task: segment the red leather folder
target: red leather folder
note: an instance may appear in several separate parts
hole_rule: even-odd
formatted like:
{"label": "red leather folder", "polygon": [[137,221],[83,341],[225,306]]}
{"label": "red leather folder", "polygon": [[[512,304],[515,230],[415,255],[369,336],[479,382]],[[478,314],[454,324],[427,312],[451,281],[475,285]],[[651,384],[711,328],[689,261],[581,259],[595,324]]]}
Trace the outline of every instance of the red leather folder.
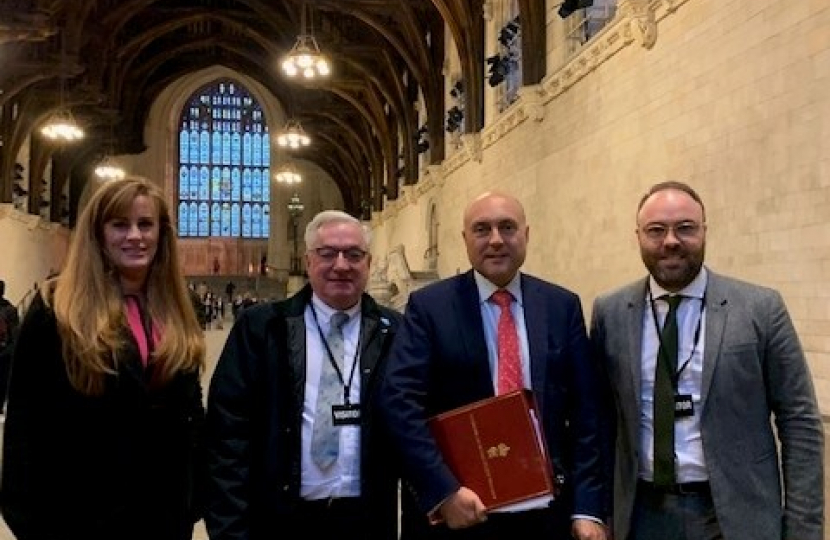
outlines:
{"label": "red leather folder", "polygon": [[488,510],[539,497],[554,495],[553,473],[541,429],[536,403],[531,390],[524,389],[490,398],[435,416],[429,420],[429,426],[446,462],[462,485],[476,492]]}

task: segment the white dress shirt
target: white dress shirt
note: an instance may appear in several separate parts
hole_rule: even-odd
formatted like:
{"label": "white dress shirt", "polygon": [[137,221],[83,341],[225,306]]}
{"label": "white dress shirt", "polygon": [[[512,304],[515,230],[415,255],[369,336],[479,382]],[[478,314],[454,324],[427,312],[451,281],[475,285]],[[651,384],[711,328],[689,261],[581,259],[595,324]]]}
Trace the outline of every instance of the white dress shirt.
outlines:
{"label": "white dress shirt", "polygon": [[[340,426],[339,452],[335,463],[328,470],[321,470],[311,458],[310,449],[319,383],[323,364],[331,361],[321,336],[328,335],[331,316],[337,311],[324,303],[315,293],[310,305],[306,307],[304,317],[306,332],[306,377],[302,421],[301,460],[301,481],[300,496],[304,499],[320,499],[334,497],[355,497],[360,495],[360,427],[356,425]],[[351,317],[343,327],[344,341],[344,363],[341,371],[346,382],[352,374],[349,392],[350,403],[356,404],[360,402],[360,373],[359,358],[356,353],[358,347],[361,323],[360,302],[345,312]]]}
{"label": "white dress shirt", "polygon": [[[505,287],[498,287],[476,271],[474,275],[479,293],[480,306],[491,374],[495,394],[498,390],[498,323],[501,313],[501,308],[489,299],[493,293],[501,289],[506,290],[512,294],[515,301],[511,303],[510,309],[515,323],[519,339],[522,368],[523,388],[531,388],[529,346],[526,327],[520,273],[515,276]],[[546,507],[553,498],[549,496],[542,496],[518,503],[504,506],[492,512],[513,512]]]}
{"label": "white dress shirt", "polygon": [[[678,382],[678,394],[691,394],[695,415],[675,419],[675,432],[676,479],[678,483],[708,480],[703,451],[700,424],[700,415],[706,312],[703,306],[707,280],[707,270],[703,267],[697,277],[686,287],[677,293],[684,297],[678,308],[678,370],[682,369]],[[656,360],[659,347],[658,329],[655,324],[655,314],[661,330],[668,310],[668,303],[659,297],[670,293],[661,287],[650,276],[649,281],[650,294],[646,292],[643,320],[643,339],[641,353],[640,479],[653,481],[653,400]]]}

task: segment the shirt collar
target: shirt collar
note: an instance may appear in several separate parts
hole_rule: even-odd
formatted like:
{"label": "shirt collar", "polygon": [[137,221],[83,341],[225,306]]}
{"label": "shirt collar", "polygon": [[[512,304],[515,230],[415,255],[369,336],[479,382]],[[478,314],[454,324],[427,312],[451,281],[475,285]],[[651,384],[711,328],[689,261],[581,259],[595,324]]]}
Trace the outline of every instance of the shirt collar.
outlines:
{"label": "shirt collar", "polygon": [[521,286],[521,273],[517,272],[513,279],[505,287],[500,287],[494,284],[477,271],[473,272],[479,295],[480,303],[488,301],[492,294],[498,290],[503,289],[511,293],[519,305],[523,305]]}
{"label": "shirt collar", "polygon": [[691,283],[676,293],[671,293],[659,285],[651,275],[649,277],[649,287],[652,298],[657,299],[664,295],[679,294],[685,297],[703,299],[705,295],[708,279],[708,273],[704,265]]}
{"label": "shirt collar", "polygon": [[360,301],[349,309],[343,310],[338,310],[328,305],[315,293],[312,294],[312,305],[321,321],[328,324],[333,314],[342,311],[348,315],[350,322],[354,317],[354,316],[360,312],[361,305]]}

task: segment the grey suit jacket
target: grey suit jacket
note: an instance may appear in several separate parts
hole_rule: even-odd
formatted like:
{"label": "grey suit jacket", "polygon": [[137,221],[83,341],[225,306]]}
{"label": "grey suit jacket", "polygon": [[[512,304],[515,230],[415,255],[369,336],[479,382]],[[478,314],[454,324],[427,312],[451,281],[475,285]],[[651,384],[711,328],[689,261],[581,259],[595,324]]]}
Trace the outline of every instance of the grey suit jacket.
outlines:
{"label": "grey suit jacket", "polygon": [[[781,295],[773,290],[708,272],[703,373],[700,414],[703,449],[718,520],[726,540],[823,540],[823,430],[808,365]],[[628,536],[638,475],[641,371],[640,367],[646,280],[642,279],[597,299],[593,306],[591,332],[592,347],[609,380],[616,421],[614,452],[614,535],[620,540]]]}

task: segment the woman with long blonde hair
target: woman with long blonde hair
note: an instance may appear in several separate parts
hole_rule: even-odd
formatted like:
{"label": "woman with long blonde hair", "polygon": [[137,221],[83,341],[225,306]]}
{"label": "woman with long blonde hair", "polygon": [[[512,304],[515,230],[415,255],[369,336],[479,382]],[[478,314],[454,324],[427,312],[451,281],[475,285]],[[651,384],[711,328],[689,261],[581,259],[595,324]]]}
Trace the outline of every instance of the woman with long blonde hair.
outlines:
{"label": "woman with long blonde hair", "polygon": [[24,318],[13,357],[4,440],[1,510],[16,539],[152,540],[190,540],[194,522],[200,518],[199,488],[205,471],[200,438],[204,415],[200,382],[205,353],[204,339],[178,263],[176,234],[162,190],[146,179],[134,177],[103,184],[95,191],[76,224],[63,271],[43,285]]}

